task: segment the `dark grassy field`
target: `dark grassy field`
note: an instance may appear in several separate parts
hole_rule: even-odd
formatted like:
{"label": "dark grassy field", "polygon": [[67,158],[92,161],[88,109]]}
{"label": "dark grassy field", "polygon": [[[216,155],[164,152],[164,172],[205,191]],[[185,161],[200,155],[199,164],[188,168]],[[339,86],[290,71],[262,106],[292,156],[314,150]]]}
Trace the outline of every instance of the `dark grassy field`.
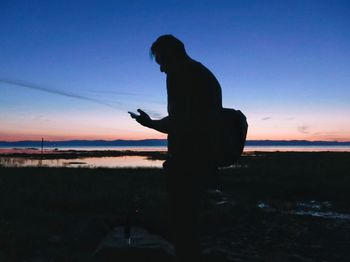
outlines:
{"label": "dark grassy field", "polygon": [[[314,200],[331,204],[327,211],[350,214],[350,153],[262,153],[243,156],[236,167],[220,170],[220,187],[230,202],[219,206],[209,200],[204,203],[202,215],[202,247],[215,255],[234,261],[350,261],[350,220],[294,215],[287,212],[295,207],[297,203]],[[141,212],[133,222],[167,238],[166,198],[165,179],[161,169],[101,169],[65,168],[43,168],[0,168],[0,261],[86,261],[104,236],[113,228],[124,223],[129,209],[137,199]],[[268,203],[269,208],[259,208],[258,203]]]}

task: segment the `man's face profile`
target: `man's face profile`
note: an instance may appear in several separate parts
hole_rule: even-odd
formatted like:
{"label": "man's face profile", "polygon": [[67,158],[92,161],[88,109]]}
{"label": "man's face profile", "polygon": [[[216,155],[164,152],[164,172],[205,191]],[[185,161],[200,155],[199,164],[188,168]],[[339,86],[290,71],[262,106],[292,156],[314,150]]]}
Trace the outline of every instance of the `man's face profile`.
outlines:
{"label": "man's face profile", "polygon": [[165,70],[164,66],[164,62],[160,54],[158,53],[156,53],[155,56],[155,61],[159,64],[160,68],[160,71],[166,73],[167,73]]}
{"label": "man's face profile", "polygon": [[172,61],[171,56],[168,55],[163,53],[155,53],[155,60],[160,66],[160,71],[165,73],[168,74],[174,66],[174,62],[173,64]]}

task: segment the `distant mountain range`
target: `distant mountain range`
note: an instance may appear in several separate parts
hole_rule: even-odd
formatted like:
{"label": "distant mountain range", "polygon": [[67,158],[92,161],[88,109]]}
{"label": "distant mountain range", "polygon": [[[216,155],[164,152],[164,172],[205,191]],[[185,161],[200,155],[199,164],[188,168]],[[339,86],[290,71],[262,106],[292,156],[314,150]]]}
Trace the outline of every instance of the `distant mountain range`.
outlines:
{"label": "distant mountain range", "polygon": [[[143,140],[115,140],[111,141],[101,140],[80,140],[58,141],[44,141],[44,147],[105,147],[122,146],[126,147],[133,146],[137,147],[150,146],[167,146],[167,139],[145,139]],[[247,146],[350,146],[350,141],[345,142],[331,141],[318,141],[296,140],[248,140],[246,143]],[[0,147],[41,147],[41,141],[16,141],[12,142],[4,141],[0,141]]]}

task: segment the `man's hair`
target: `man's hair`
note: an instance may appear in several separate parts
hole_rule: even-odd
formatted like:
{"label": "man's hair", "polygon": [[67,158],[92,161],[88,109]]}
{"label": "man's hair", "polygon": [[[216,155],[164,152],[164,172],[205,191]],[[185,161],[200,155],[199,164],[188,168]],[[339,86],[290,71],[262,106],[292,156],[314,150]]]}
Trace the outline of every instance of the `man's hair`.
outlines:
{"label": "man's hair", "polygon": [[184,45],[180,40],[176,38],[172,35],[168,34],[169,35],[163,35],[158,38],[152,45],[150,49],[150,57],[153,58],[155,57],[156,53],[161,53],[159,54],[165,53],[169,53],[182,56],[187,54],[186,53],[185,47]]}

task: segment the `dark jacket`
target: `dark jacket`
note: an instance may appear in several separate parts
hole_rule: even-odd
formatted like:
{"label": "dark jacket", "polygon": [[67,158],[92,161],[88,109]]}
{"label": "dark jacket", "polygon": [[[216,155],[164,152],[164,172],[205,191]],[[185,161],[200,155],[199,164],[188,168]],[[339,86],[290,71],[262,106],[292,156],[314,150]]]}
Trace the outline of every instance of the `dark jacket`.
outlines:
{"label": "dark jacket", "polygon": [[168,153],[171,158],[180,159],[197,158],[200,160],[211,159],[210,148],[210,144],[213,140],[213,131],[215,128],[215,119],[218,112],[222,107],[222,97],[220,84],[212,73],[204,66],[200,63],[190,59],[178,70],[167,76],[168,108]]}

